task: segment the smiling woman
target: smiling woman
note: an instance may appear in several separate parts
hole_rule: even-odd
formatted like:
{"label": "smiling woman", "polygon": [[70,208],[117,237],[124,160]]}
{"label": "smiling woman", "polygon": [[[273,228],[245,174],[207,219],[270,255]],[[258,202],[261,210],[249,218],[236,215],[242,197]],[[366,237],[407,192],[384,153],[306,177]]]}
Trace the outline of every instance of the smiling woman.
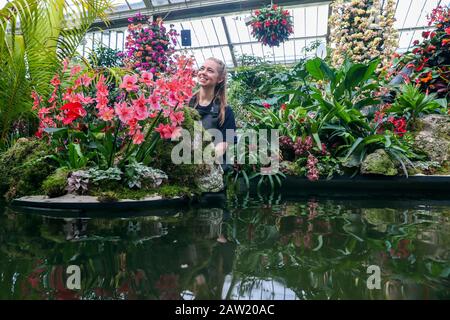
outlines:
{"label": "smiling woman", "polygon": [[[228,146],[228,142],[234,140],[234,134],[236,127],[234,114],[232,108],[227,103],[226,95],[227,85],[227,71],[224,62],[215,58],[208,58],[199,69],[197,76],[198,82],[200,89],[192,98],[190,102],[190,106],[196,109],[200,114],[204,130],[217,129],[222,133],[222,141],[214,141],[215,145],[215,149],[216,159],[224,158],[226,150]],[[225,164],[222,166],[225,172],[231,167]],[[232,137],[226,136],[230,129],[233,133]]]}

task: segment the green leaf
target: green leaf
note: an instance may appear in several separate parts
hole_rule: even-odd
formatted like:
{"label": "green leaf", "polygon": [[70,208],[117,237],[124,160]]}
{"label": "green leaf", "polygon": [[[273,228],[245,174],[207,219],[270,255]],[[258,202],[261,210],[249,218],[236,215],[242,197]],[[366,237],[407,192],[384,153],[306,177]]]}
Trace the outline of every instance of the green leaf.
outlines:
{"label": "green leaf", "polygon": [[363,138],[359,137],[358,137],[348,152],[344,159],[345,162],[350,156],[363,140]]}
{"label": "green leaf", "polygon": [[316,247],[311,250],[316,251],[320,250],[323,245],[323,237],[324,236],[320,235],[318,237],[319,244]]}
{"label": "green leaf", "polygon": [[321,150],[322,152],[322,144],[319,136],[318,133],[313,133],[312,135],[320,151]]}
{"label": "green leaf", "polygon": [[307,61],[305,65],[306,69],[312,77],[318,80],[324,80],[325,76],[325,75],[321,67],[322,61],[320,58],[315,58]]}

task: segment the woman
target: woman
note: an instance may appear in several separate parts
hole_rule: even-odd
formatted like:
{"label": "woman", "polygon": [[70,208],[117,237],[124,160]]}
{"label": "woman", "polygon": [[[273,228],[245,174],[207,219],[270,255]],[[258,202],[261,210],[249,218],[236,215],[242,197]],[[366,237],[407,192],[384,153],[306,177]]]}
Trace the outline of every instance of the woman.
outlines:
{"label": "woman", "polygon": [[[225,155],[228,145],[228,141],[234,141],[236,127],[234,114],[232,108],[227,105],[226,92],[227,71],[226,66],[221,60],[214,58],[208,58],[200,68],[197,75],[198,82],[200,89],[192,98],[189,105],[197,109],[201,117],[203,126],[205,130],[212,129],[218,129],[222,133],[223,141],[214,141],[215,147],[215,154],[218,161],[221,157],[225,162]],[[233,133],[233,137],[226,137],[227,129],[231,129]],[[226,171],[231,167],[230,165],[222,164],[222,168]]]}

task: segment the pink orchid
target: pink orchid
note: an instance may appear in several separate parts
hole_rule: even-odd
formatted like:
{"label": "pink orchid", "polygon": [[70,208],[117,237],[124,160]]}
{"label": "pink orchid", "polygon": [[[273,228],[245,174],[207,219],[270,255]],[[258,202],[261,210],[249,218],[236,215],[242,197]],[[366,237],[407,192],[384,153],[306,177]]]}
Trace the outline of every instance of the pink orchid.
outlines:
{"label": "pink orchid", "polygon": [[102,109],[102,108],[106,107],[109,101],[107,96],[101,96],[101,95],[99,96],[95,99],[97,102],[96,108],[98,109]]}
{"label": "pink orchid", "polygon": [[161,109],[160,102],[160,97],[153,93],[148,99],[148,101],[150,104],[151,109],[155,111],[159,111]]}
{"label": "pink orchid", "polygon": [[153,82],[153,74],[149,72],[145,71],[144,70],[141,74],[140,82],[141,82],[147,85],[147,86],[151,86]]}
{"label": "pink orchid", "polygon": [[145,99],[144,95],[140,95],[138,99],[134,100],[132,100],[134,110],[136,119],[139,120],[144,120],[148,117],[147,100],[148,99]]}
{"label": "pink orchid", "polygon": [[139,124],[137,119],[136,118],[132,118],[126,123],[128,127],[129,131],[129,135],[134,135],[136,132],[142,128]]}
{"label": "pink orchid", "polygon": [[97,96],[108,96],[109,92],[108,93],[108,88],[105,84],[105,77],[102,75],[100,75],[98,82],[96,86],[97,90]]}
{"label": "pink orchid", "polygon": [[55,75],[52,79],[50,83],[55,87],[58,87],[60,84],[61,83],[58,75]]}
{"label": "pink orchid", "polygon": [[122,122],[126,123],[134,117],[134,113],[132,109],[128,107],[126,102],[122,102],[120,103],[115,103],[115,112],[116,114]]}
{"label": "pink orchid", "polygon": [[120,88],[123,89],[124,89],[129,92],[132,91],[136,91],[140,88],[135,84],[137,83],[137,79],[136,76],[132,75],[133,76],[127,75],[126,74],[123,78],[121,85],[120,83]]}
{"label": "pink orchid", "polygon": [[70,76],[73,76],[79,73],[79,71],[80,73],[82,69],[80,65],[76,65],[72,67],[70,72]]}
{"label": "pink orchid", "polygon": [[156,128],[155,129],[156,132],[160,133],[161,138],[164,139],[168,139],[175,138],[178,134],[180,130],[180,128],[174,127],[167,124],[158,124],[160,125]]}
{"label": "pink orchid", "polygon": [[139,130],[133,135],[133,144],[139,145],[140,144],[144,141],[144,137],[143,133]]}
{"label": "pink orchid", "polygon": [[88,96],[86,98],[82,93],[78,93],[76,96],[78,97],[79,102],[80,102],[85,105],[94,103],[95,101],[94,99]]}
{"label": "pink orchid", "polygon": [[80,79],[82,83],[85,87],[89,87],[92,81],[92,77],[91,79],[87,74],[83,74],[79,79]]}
{"label": "pink orchid", "polygon": [[184,119],[184,113],[181,111],[177,112],[172,112],[170,115],[170,119],[173,125],[181,125],[183,123]]}
{"label": "pink orchid", "polygon": [[100,110],[98,114],[101,119],[105,121],[110,121],[114,119],[114,109],[112,108],[105,107]]}

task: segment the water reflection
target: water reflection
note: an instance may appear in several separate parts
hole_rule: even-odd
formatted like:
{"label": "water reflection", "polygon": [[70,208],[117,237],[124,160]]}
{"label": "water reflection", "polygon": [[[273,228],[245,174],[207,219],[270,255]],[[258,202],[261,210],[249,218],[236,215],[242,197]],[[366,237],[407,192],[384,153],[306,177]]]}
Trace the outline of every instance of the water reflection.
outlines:
{"label": "water reflection", "polygon": [[[0,215],[0,299],[264,299],[439,299],[450,298],[450,208],[446,206],[366,201],[351,201],[310,199],[282,202],[279,198],[268,201],[247,199],[243,202],[229,202],[227,206],[190,208],[165,217],[101,218],[53,218],[13,212],[8,208]],[[81,290],[71,290],[67,288],[68,265],[81,266]],[[382,288],[370,290],[367,285],[367,268],[372,265],[380,266]]]}

